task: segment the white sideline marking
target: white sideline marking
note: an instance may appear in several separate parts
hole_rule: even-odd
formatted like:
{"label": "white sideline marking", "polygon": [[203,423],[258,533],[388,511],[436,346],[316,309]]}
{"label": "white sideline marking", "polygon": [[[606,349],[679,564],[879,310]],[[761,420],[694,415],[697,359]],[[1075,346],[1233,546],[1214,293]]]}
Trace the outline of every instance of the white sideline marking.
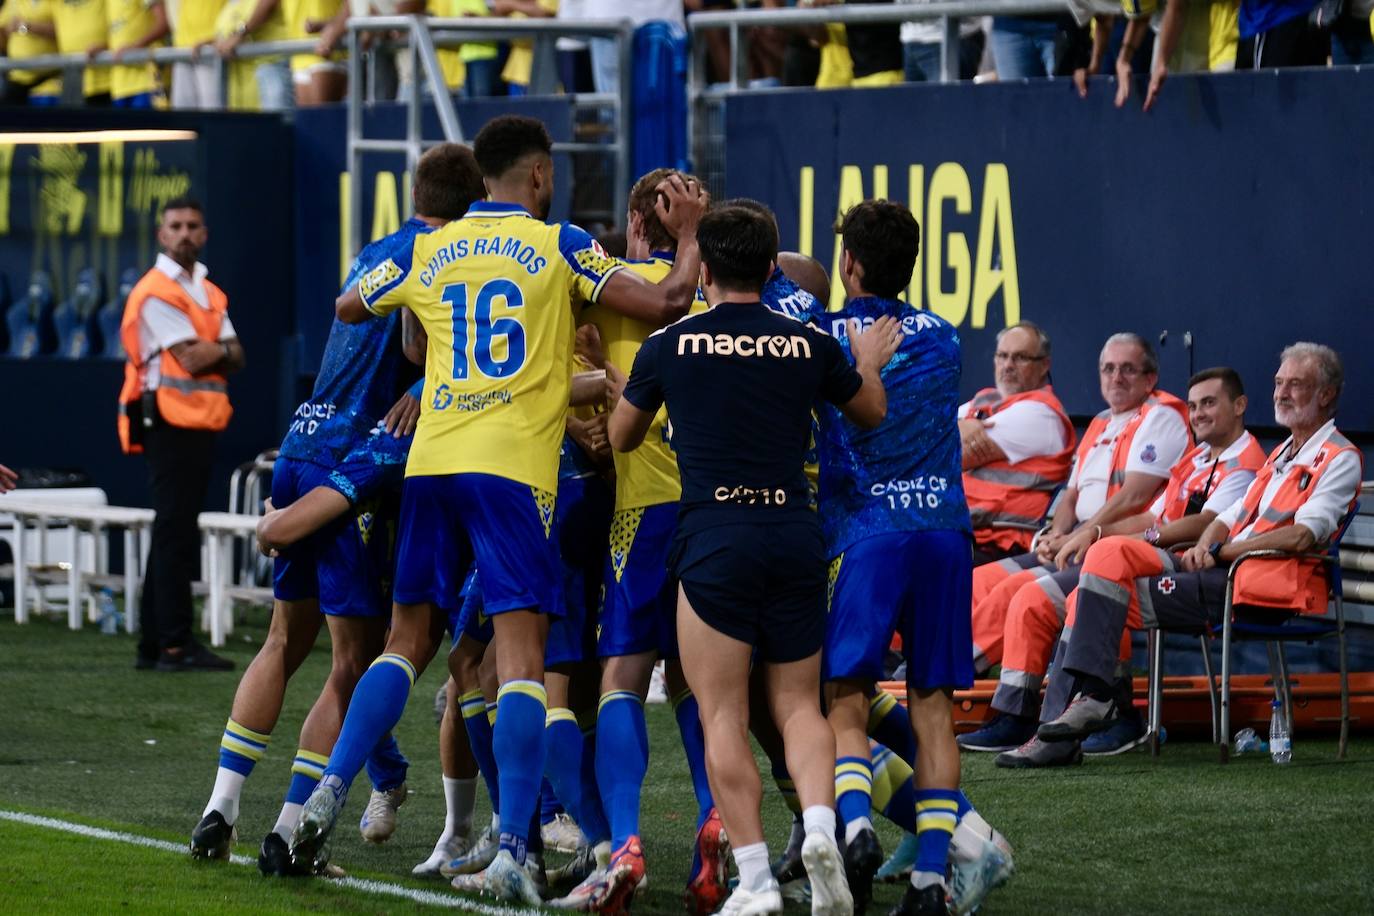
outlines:
{"label": "white sideline marking", "polygon": [[[539,916],[539,911],[527,908],[517,909],[487,905],[459,895],[420,890],[370,879],[346,877],[339,879],[327,879],[322,882],[324,886],[344,888],[405,899],[415,903],[461,910],[486,916]],[[186,845],[125,832],[115,831],[57,819],[0,809],[0,819],[74,834],[90,838],[112,841],[184,855],[188,854]],[[256,859],[233,854],[229,860],[237,866],[256,865]]]}

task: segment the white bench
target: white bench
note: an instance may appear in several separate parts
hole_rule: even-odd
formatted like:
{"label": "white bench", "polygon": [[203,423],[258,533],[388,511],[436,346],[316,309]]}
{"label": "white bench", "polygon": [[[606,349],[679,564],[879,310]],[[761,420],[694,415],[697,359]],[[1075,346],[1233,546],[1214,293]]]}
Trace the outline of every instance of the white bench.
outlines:
{"label": "white bench", "polygon": [[[22,497],[7,495],[0,499],[0,511],[14,517],[12,543],[14,555],[15,611],[17,623],[28,623],[30,578],[40,583],[45,577],[30,569],[28,537],[31,533],[37,536],[40,567],[47,562],[46,545],[48,527],[54,523],[65,524],[67,554],[70,560],[66,565],[68,626],[78,631],[82,624],[81,606],[86,582],[115,583],[106,573],[108,569],[107,543],[104,535],[107,528],[123,529],[125,561],[122,580],[125,602],[125,627],[130,634],[137,629],[138,606],[137,595],[148,547],[144,532],[151,527],[154,515],[151,509],[75,504],[24,493]],[[84,529],[93,536],[95,554],[91,575],[85,572],[79,551],[79,535]],[[41,589],[36,589],[38,611],[43,611]]]}
{"label": "white bench", "polygon": [[226,636],[233,631],[232,603],[236,600],[270,604],[272,600],[272,589],[232,584],[233,560],[233,547],[236,540],[241,537],[247,541],[246,549],[256,551],[256,527],[261,516],[222,512],[204,512],[199,515],[198,521],[205,544],[207,598],[203,610],[202,627],[210,632],[212,647],[224,646]]}

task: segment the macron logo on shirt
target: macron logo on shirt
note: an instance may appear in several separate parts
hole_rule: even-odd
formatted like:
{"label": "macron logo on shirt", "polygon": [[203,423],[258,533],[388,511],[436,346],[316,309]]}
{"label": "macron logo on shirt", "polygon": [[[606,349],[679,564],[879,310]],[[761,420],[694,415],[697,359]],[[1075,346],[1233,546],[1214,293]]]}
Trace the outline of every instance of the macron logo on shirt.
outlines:
{"label": "macron logo on shirt", "polygon": [[812,358],[809,342],[804,336],[760,335],[756,336],[700,333],[686,333],[678,338],[677,356],[699,354],[728,356],[790,358]]}

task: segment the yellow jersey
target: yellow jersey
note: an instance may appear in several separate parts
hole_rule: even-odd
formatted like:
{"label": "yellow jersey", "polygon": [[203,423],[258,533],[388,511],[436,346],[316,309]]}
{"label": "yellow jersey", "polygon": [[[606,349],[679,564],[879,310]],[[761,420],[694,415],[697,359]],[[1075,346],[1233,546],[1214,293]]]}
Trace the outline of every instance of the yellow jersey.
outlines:
{"label": "yellow jersey", "polygon": [[[511,40],[506,62],[501,73],[501,79],[505,82],[527,87],[531,81],[533,58],[533,44],[530,39]],[[539,6],[552,15],[558,13],[558,0],[538,0]],[[522,12],[512,12],[508,17],[512,19],[522,19],[529,18]]]}
{"label": "yellow jersey", "polygon": [[[466,41],[458,48],[461,59],[466,63],[497,58],[499,51],[497,44],[492,42]],[[489,17],[493,15],[485,0],[450,0],[449,15],[455,17],[471,16],[478,17]]]}
{"label": "yellow jersey", "polygon": [[173,9],[169,9],[172,26],[172,42],[175,47],[192,48],[215,40],[215,24],[225,0],[179,0]]}
{"label": "yellow jersey", "polygon": [[[106,0],[54,0],[53,13],[59,53],[84,53],[91,47],[105,45],[109,39],[106,12]],[[84,71],[83,82],[83,94],[88,97],[110,92],[110,69],[105,66],[87,66]]]}
{"label": "yellow jersey", "polygon": [[[2,22],[9,25],[21,20],[28,23],[47,24],[53,22],[53,0],[10,0],[4,7]],[[54,39],[43,37],[30,31],[22,34],[12,31],[7,43],[7,56],[15,61],[48,54],[57,53],[58,47]],[[30,86],[30,95],[36,97],[58,96],[61,92],[61,73],[38,81],[41,74],[30,71],[16,70],[10,72],[7,78],[18,85]]]}
{"label": "yellow jersey", "polygon": [[[671,431],[666,406],[660,406],[640,446],[628,453],[613,452],[616,475],[615,510],[620,511],[679,501],[681,494],[681,483],[676,459],[671,447]],[[580,319],[596,325],[607,360],[628,375],[643,341],[658,328],[614,311],[602,304],[588,309]],[[672,271],[672,253],[655,252],[647,261],[624,261],[628,269],[654,283],[660,282]],[[699,299],[692,305],[691,314],[706,310],[707,304]]]}
{"label": "yellow jersey", "polygon": [[[459,48],[436,48],[436,54],[447,88],[454,90],[460,89],[465,81],[465,67]],[[426,9],[430,16],[447,17],[451,15],[451,0],[427,0]]]}
{"label": "yellow jersey", "polygon": [[[130,45],[139,40],[152,29],[156,20],[151,8],[162,0],[107,0],[106,12],[108,23],[108,44],[111,50]],[[110,68],[112,98],[117,99],[153,92],[159,88],[156,65],[150,62],[140,64],[116,65]]]}
{"label": "yellow jersey", "polygon": [[560,450],[568,407],[574,322],[573,302],[595,302],[608,278],[623,267],[583,230],[570,224],[552,225],[536,219],[517,204],[478,202],[464,216],[431,233],[415,236],[410,252],[387,259],[361,280],[358,289],[365,307],[382,316],[403,305],[410,308],[429,334],[421,417],[407,463],[407,477],[484,472],[552,493],[556,492]]}
{"label": "yellow jersey", "polygon": [[[307,24],[312,21],[323,23],[333,19],[341,7],[343,0],[282,0],[281,5],[291,39],[313,39],[318,37],[318,33],[307,32]],[[325,62],[324,58],[314,54],[296,54],[289,59],[293,72],[303,71]],[[330,58],[334,60],[343,60],[343,51],[336,51]]]}

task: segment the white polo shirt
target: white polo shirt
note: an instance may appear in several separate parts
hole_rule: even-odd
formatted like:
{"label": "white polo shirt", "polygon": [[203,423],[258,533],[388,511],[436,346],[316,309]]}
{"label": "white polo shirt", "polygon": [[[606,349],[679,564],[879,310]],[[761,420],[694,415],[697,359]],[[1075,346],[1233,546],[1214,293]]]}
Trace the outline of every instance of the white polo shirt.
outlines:
{"label": "white polo shirt", "polygon": [[[1189,435],[1185,422],[1175,410],[1161,405],[1150,410],[1136,429],[1127,449],[1126,473],[1137,472],[1168,479],[1171,469],[1188,449]],[[1077,521],[1084,522],[1098,512],[1105,505],[1111,468],[1111,457],[1118,439],[1131,419],[1136,416],[1140,408],[1112,415],[1105,430],[1090,447],[1084,460],[1080,463],[1077,456],[1067,486],[1078,491],[1075,513]]]}
{"label": "white polo shirt", "polygon": [[[1358,452],[1342,451],[1334,458],[1319,478],[1312,493],[1295,513],[1294,523],[1307,527],[1319,544],[1324,544],[1331,538],[1357,492],[1361,481],[1362,464]],[[1304,445],[1295,455],[1291,455],[1292,437],[1284,442],[1280,456],[1274,463],[1274,471],[1260,499],[1257,518],[1268,507],[1292,467],[1310,465],[1318,451],[1336,429],[1334,420],[1328,420]],[[1241,518],[1244,509],[1243,498],[1237,500],[1225,511],[1218,515],[1217,520],[1229,526],[1235,525]],[[1252,522],[1239,532],[1233,540],[1238,541],[1254,536]]]}
{"label": "white polo shirt", "polygon": [[[177,344],[197,339],[198,335],[189,317],[173,305],[159,298],[150,296],[144,303],[139,320],[140,358],[147,367],[144,379],[144,390],[154,390],[160,381],[160,360],[153,358],[156,354]],[[209,271],[203,263],[197,262],[190,273],[163,252],[158,258],[154,267],[179,284],[199,307],[209,310],[209,300],[204,281]],[[224,315],[219,336],[220,341],[234,339],[236,334],[229,317]]]}
{"label": "white polo shirt", "polygon": [[[985,430],[988,437],[1000,447],[1009,463],[1013,465],[1030,458],[1057,454],[1066,447],[1064,425],[1053,409],[1042,402],[1026,399],[1008,406],[989,418],[990,426]],[[971,401],[959,406],[958,419],[968,418],[971,408]]]}

